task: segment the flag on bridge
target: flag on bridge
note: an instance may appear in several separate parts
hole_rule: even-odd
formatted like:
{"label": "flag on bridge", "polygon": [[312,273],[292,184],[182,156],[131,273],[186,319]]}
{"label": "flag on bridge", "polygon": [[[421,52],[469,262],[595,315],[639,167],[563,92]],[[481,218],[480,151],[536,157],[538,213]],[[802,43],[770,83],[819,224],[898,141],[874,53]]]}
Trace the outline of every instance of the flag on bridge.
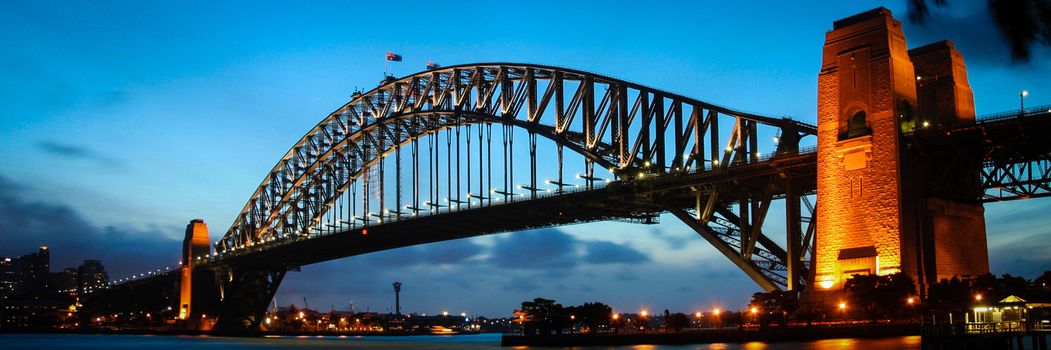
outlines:
{"label": "flag on bridge", "polygon": [[429,70],[431,70],[436,69],[442,67],[438,64],[430,61],[428,61],[426,65],[426,69]]}
{"label": "flag on bridge", "polygon": [[391,52],[386,52],[386,60],[388,61],[401,62],[402,60],[402,56],[398,54]]}

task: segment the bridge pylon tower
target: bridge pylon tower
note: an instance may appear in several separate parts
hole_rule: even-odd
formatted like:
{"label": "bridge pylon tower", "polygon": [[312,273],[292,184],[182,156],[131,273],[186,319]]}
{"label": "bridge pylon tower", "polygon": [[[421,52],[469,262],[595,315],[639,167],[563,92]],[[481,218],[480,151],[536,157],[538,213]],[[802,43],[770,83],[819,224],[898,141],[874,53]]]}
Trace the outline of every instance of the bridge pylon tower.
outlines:
{"label": "bridge pylon tower", "polygon": [[182,321],[188,329],[204,330],[210,329],[208,313],[215,315],[215,277],[210,269],[197,267],[200,262],[211,254],[211,245],[207,226],[203,219],[193,219],[187,226],[183,245],[179,284],[179,304],[178,319]]}
{"label": "bridge pylon tower", "polygon": [[[947,174],[940,169],[954,166],[949,160],[924,158],[917,155],[908,135],[923,129],[974,121],[973,100],[961,54],[947,40],[908,51],[900,22],[886,8],[879,8],[834,22],[834,30],[827,33],[818,85],[817,226],[815,257],[811,297],[832,297],[853,274],[889,274],[904,272],[915,279],[922,295],[927,284],[956,275],[971,276],[989,272],[983,208],[979,200],[982,185],[974,181],[981,163],[957,165],[960,171]],[[951,183],[953,191],[938,191],[936,183]]]}

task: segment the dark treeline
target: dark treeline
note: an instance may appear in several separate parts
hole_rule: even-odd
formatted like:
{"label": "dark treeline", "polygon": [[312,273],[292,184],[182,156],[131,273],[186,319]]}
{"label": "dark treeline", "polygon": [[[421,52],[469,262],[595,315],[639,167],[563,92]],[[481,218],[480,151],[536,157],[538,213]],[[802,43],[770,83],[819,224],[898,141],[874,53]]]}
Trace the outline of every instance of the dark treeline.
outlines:
{"label": "dark treeline", "polygon": [[1051,270],[1033,280],[1007,274],[999,276],[988,274],[969,279],[950,278],[928,286],[925,298],[921,298],[914,280],[904,273],[885,275],[856,275],[846,281],[839,300],[801,303],[797,292],[781,291],[755,293],[747,309],[741,312],[725,310],[691,314],[675,313],[665,310],[663,314],[615,314],[611,307],[600,302],[587,303],[577,306],[564,306],[550,299],[539,298],[523,302],[520,309],[515,310],[515,321],[525,335],[547,335],[554,334],[662,330],[668,332],[677,332],[690,328],[716,328],[746,326],[764,328],[774,326],[784,327],[791,323],[808,326],[820,322],[864,321],[874,322],[916,322],[921,315],[963,314],[980,305],[993,305],[1007,297],[1014,296],[1032,302],[1051,302]]}

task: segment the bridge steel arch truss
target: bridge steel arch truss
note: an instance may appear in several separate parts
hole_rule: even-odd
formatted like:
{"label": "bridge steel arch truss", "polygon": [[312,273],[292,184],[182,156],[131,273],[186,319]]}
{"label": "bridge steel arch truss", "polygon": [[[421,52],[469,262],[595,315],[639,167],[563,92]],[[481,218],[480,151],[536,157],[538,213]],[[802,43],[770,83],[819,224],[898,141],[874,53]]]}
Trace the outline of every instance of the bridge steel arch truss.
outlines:
{"label": "bridge steel arch truss", "polygon": [[920,156],[939,161],[943,166],[935,172],[935,177],[931,182],[931,192],[938,196],[965,201],[988,203],[1051,196],[1051,138],[1046,137],[1051,133],[1051,106],[1039,106],[1022,111],[1010,112],[981,117],[974,121],[915,133],[910,135],[910,145]]}
{"label": "bridge steel arch truss", "polygon": [[[383,158],[403,156],[420,157],[417,143],[431,135],[476,126],[480,145],[483,126],[491,137],[493,123],[529,131],[531,180],[522,199],[512,193],[510,180],[487,193],[479,172],[476,198],[451,198],[458,203],[489,205],[502,194],[506,201],[525,201],[538,197],[536,135],[550,140],[558,146],[559,179],[554,182],[562,194],[562,150],[563,146],[585,158],[587,189],[597,189],[593,167],[598,166],[612,173],[618,182],[630,183],[648,195],[639,200],[639,212],[671,212],[719,249],[765,289],[798,288],[805,279],[808,249],[812,249],[813,227],[804,210],[813,208],[807,196],[814,193],[812,183],[792,180],[807,177],[814,165],[796,160],[813,156],[812,150],[799,151],[800,138],[815,134],[815,127],[786,118],[775,118],[741,112],[617,79],[581,71],[547,66],[496,63],[454,66],[421,72],[396,80],[392,76],[371,92],[355,93],[352,100],[328,115],[293,146],[267,175],[216,246],[219,261],[224,255],[250,254],[268,246],[308,240],[324,231],[323,216],[355,181],[368,181],[370,172],[379,171],[382,192]],[[358,219],[366,226],[420,217],[421,207],[418,190],[414,185],[412,204],[402,207],[400,186],[393,211],[381,201],[379,213],[365,213]],[[772,201],[786,198],[787,250],[761,230]],[[759,153],[759,128],[770,128],[779,136],[776,151],[764,156]],[[741,176],[761,181],[747,190],[741,187]],[[419,174],[414,167],[413,178],[432,176]]]}

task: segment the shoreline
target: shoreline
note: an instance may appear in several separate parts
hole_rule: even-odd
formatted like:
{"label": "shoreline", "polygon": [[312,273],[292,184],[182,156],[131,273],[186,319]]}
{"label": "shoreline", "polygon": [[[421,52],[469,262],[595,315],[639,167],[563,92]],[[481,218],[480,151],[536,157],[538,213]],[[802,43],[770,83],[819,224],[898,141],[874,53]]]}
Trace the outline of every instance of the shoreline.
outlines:
{"label": "shoreline", "polygon": [[[919,336],[922,328],[917,324],[865,324],[844,326],[801,326],[784,328],[752,329],[693,329],[676,332],[614,333],[582,333],[540,336],[529,336],[513,334],[502,334],[497,345],[504,347],[521,346],[560,347],[593,346],[618,346],[647,344],[656,345],[672,345],[762,342],[768,343],[846,338],[865,338],[870,339],[909,336]],[[435,336],[429,333],[378,333],[294,332],[243,334],[218,334],[198,331],[123,329],[119,330],[105,329],[75,330],[53,329],[0,329],[0,334],[54,335],[60,334],[95,335],[189,336],[251,338],[285,337],[289,338],[354,337],[392,337]],[[472,335],[477,333],[462,333],[454,335]]]}
{"label": "shoreline", "polygon": [[464,332],[453,334],[440,334],[401,332],[389,333],[336,332],[264,332],[252,334],[230,334],[214,333],[206,331],[168,330],[134,329],[122,329],[118,330],[108,329],[88,329],[80,330],[48,329],[0,329],[0,334],[71,334],[94,335],[150,335],[173,336],[205,336],[247,338],[283,337],[314,337],[318,336],[331,337],[343,336],[348,337],[371,336],[398,337],[442,335],[456,336],[461,335],[472,335],[481,334],[478,332]]}
{"label": "shoreline", "polygon": [[898,325],[867,325],[824,327],[820,326],[802,327],[774,328],[761,330],[744,329],[685,330],[677,333],[667,332],[643,333],[600,333],[533,336],[519,335],[505,335],[501,337],[501,346],[533,346],[556,347],[637,345],[643,344],[662,345],[674,345],[720,343],[743,343],[757,341],[769,343],[789,341],[802,341],[844,338],[883,338],[907,336],[918,336],[922,333],[918,324],[900,324]]}

